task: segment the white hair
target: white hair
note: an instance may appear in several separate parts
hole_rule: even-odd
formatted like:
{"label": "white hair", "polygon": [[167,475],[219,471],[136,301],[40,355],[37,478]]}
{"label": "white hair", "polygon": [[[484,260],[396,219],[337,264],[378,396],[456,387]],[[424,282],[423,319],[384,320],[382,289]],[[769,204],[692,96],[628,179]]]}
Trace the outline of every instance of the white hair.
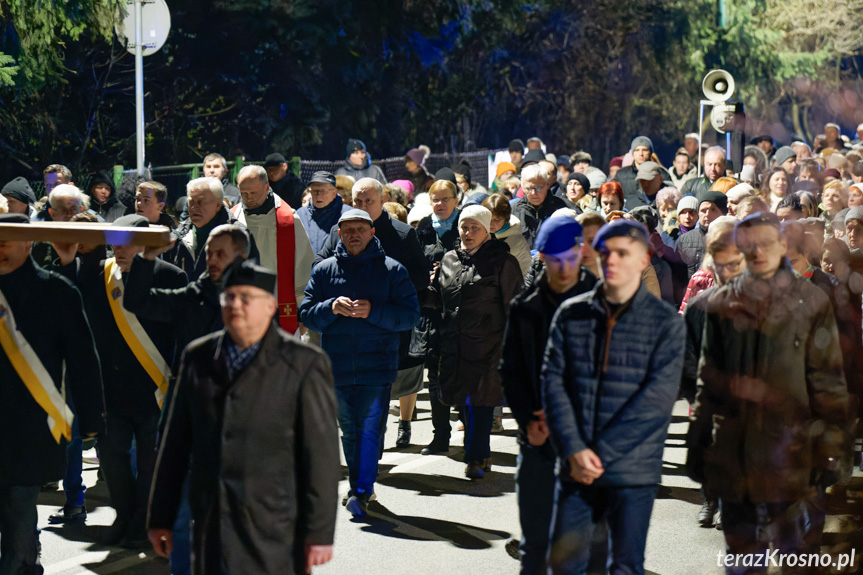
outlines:
{"label": "white hair", "polygon": [[224,194],[222,182],[214,177],[202,177],[189,181],[186,187],[187,191],[187,195],[194,190],[204,190],[209,191],[220,203],[223,199]]}
{"label": "white hair", "polygon": [[544,184],[547,184],[549,179],[549,174],[538,164],[532,164],[522,169],[521,177],[523,182],[538,178],[542,180]]}
{"label": "white hair", "polygon": [[58,199],[70,199],[74,200],[85,210],[89,209],[89,200],[88,196],[75,186],[70,184],[62,184],[55,187],[52,191],[48,199],[50,207],[56,209],[55,201]]}
{"label": "white hair", "polygon": [[379,196],[383,197],[383,187],[381,183],[373,178],[365,177],[356,181],[352,187],[352,196],[355,197],[358,192],[363,191],[369,188],[374,188]]}

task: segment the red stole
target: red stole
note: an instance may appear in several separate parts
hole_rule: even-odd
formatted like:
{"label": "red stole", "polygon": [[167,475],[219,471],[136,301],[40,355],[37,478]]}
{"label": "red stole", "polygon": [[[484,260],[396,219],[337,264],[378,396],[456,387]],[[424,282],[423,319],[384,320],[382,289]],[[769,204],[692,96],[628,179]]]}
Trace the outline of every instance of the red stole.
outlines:
{"label": "red stole", "polygon": [[[294,215],[291,206],[276,196],[276,216],[277,270],[278,292],[277,296],[280,327],[293,335],[298,329],[298,308],[295,291],[294,264],[296,244],[294,225]],[[241,203],[234,206],[231,211],[235,217],[240,218],[245,224],[245,219]]]}
{"label": "red stole", "polygon": [[294,218],[293,210],[287,202],[282,201],[276,208],[277,234],[277,245],[278,309],[280,326],[285,330],[293,334],[298,328],[297,303],[296,299],[294,275],[295,243]]}

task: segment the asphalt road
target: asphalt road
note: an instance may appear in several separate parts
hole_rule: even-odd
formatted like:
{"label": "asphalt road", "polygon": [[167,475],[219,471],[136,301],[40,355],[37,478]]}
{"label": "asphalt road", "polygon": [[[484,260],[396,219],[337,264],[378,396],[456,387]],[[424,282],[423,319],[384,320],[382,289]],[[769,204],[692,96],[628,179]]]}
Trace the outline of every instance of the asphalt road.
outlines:
{"label": "asphalt road", "polygon": [[[421,456],[418,451],[433,438],[427,396],[421,393],[419,404],[419,421],[413,423],[412,447],[404,450],[394,449],[398,418],[391,416],[386,435],[386,452],[381,463],[376,501],[371,504],[369,517],[362,521],[353,520],[343,508],[339,508],[334,561],[314,571],[321,574],[379,574],[440,575],[447,573],[518,573],[518,562],[508,555],[503,545],[520,534],[514,479],[517,449],[514,420],[504,415],[505,432],[492,436],[493,470],[481,483],[465,479],[459,422],[453,421],[453,447],[447,456]],[[648,573],[666,575],[718,575],[724,572],[717,564],[717,554],[725,548],[721,530],[698,528],[695,518],[701,504],[698,486],[685,477],[684,469],[687,404],[678,401],[665,450],[663,485],[652,515],[645,562]],[[94,536],[114,519],[104,484],[97,482],[95,466],[86,465],[88,524],[75,527],[49,527],[47,517],[63,504],[63,492],[41,494],[39,501],[39,525],[42,530],[42,560],[47,575],[69,575],[78,573],[169,574],[167,562],[155,557],[152,551],[140,553],[94,544]],[[845,549],[850,536],[839,532],[852,532],[851,543],[859,543],[856,523],[851,515],[830,516],[825,541]],[[347,482],[340,483],[340,496],[347,492]],[[859,515],[863,510],[857,503],[854,508]]]}

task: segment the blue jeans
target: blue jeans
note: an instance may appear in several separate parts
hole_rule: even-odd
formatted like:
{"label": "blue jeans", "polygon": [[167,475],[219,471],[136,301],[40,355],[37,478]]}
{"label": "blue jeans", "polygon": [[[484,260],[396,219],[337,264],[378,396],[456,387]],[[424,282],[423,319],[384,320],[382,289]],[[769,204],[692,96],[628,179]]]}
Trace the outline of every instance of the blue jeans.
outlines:
{"label": "blue jeans", "polygon": [[43,569],[37,562],[37,499],[41,485],[23,486],[15,486],[0,482],[0,575],[42,575]]}
{"label": "blue jeans", "polygon": [[603,519],[607,519],[609,534],[609,547],[608,574],[613,575],[644,575],[644,554],[650,517],[657,490],[657,485],[630,487],[602,486],[586,486],[582,484],[558,481],[558,505],[550,558],[552,572],[556,575],[562,574],[583,575],[587,573],[595,530],[600,529]]}
{"label": "blue jeans", "polygon": [[556,478],[555,471],[555,454],[547,441],[544,446],[521,445],[517,460],[516,489],[522,534],[519,550],[521,563],[520,574],[525,575],[545,574],[547,569],[547,555],[554,512],[554,498]]}
{"label": "blue jeans", "polygon": [[83,442],[79,432],[78,419],[76,416],[72,425],[72,436],[71,440],[66,447],[66,472],[63,481],[63,488],[65,493],[66,503],[66,507],[79,507],[84,505],[86,489],[82,476],[83,465],[82,458],[82,446]]}
{"label": "blue jeans", "polygon": [[352,493],[356,495],[372,496],[378,471],[378,461],[381,438],[380,424],[382,416],[388,409],[390,384],[375,386],[336,386],[336,392],[339,409],[339,423],[342,433],[342,444],[349,472],[349,482]]}
{"label": "blue jeans", "polygon": [[494,406],[483,406],[463,405],[463,411],[465,428],[464,432],[465,462],[480,461],[490,457],[491,453],[490,446],[490,437],[494,414]]}
{"label": "blue jeans", "polygon": [[191,525],[192,519],[189,501],[189,476],[187,475],[183,487],[183,493],[175,522],[173,527],[172,534],[173,547],[170,557],[171,575],[189,575],[191,568]]}
{"label": "blue jeans", "polygon": [[[734,555],[757,554],[766,552],[771,545],[782,554],[820,553],[820,546],[826,514],[819,497],[815,496],[800,501],[756,504],[747,501],[741,502],[731,502],[720,500],[723,527],[726,543],[726,553]],[[767,572],[767,568],[735,566],[726,567],[727,575],[735,575]],[[797,572],[785,566],[783,572]]]}

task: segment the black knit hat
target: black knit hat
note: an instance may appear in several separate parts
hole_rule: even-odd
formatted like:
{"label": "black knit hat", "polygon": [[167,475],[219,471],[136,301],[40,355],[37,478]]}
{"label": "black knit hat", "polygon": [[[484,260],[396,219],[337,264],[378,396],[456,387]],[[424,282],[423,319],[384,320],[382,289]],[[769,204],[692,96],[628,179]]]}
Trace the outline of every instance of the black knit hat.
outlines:
{"label": "black knit hat", "polygon": [[36,200],[35,195],[32,189],[26,179],[22,177],[17,177],[5,185],[0,192],[3,196],[8,196],[31,206]]}
{"label": "black knit hat", "polygon": [[519,139],[514,139],[509,143],[508,148],[508,152],[524,152],[525,145],[523,141]]}

